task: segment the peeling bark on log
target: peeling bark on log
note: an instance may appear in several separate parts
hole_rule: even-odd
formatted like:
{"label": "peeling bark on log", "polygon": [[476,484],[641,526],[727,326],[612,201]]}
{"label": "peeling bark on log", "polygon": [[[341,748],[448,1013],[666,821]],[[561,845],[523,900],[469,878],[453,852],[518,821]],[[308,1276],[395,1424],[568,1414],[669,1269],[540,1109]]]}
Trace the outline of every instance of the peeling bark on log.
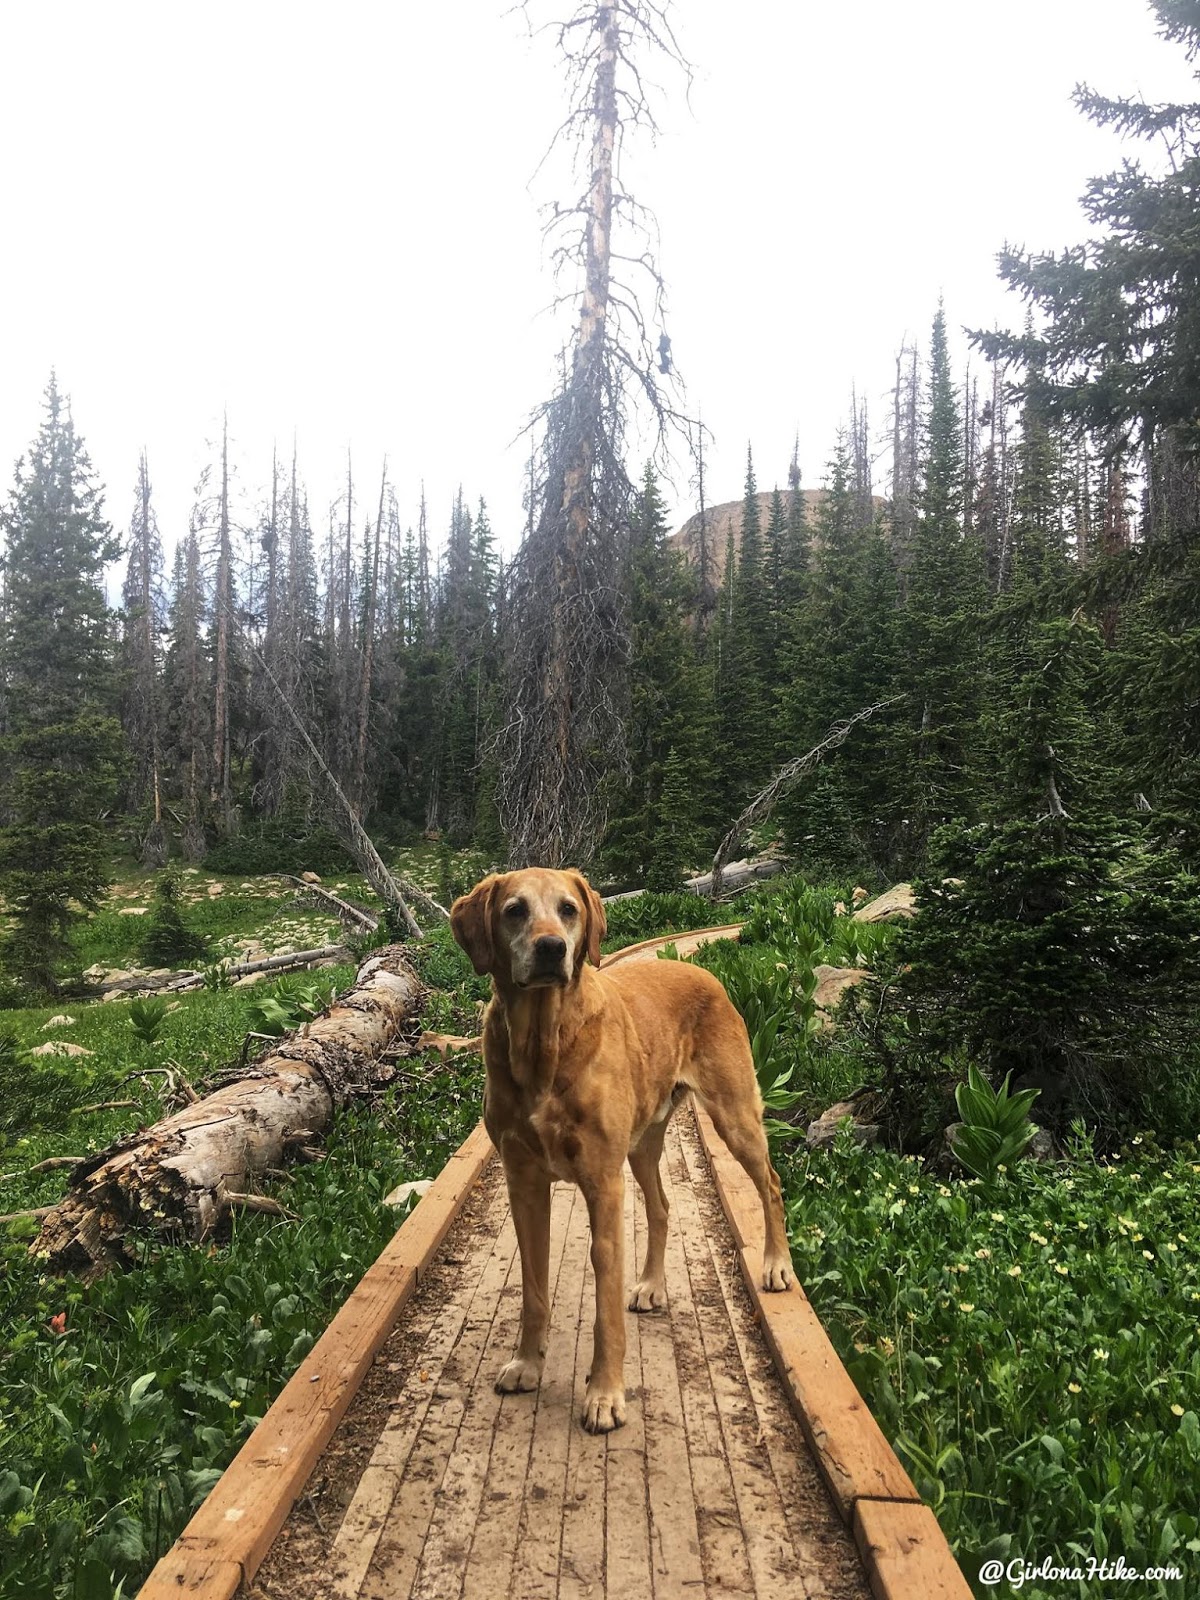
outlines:
{"label": "peeling bark on log", "polygon": [[287,1153],[328,1128],[335,1109],[353,1097],[389,1082],[397,1069],[382,1055],[417,1005],[422,989],[399,944],[373,953],[358,971],[355,987],[322,1016],[281,1041],[271,1055],[253,1064],[251,1073],[150,1128],[126,1138],[91,1157],[76,1170],[67,1197],[48,1214],[30,1252],[45,1260],[50,1270],[79,1272],[89,1282],[113,1267],[134,1264],[134,1232],[197,1242],[214,1234],[259,1174],[282,1165]]}

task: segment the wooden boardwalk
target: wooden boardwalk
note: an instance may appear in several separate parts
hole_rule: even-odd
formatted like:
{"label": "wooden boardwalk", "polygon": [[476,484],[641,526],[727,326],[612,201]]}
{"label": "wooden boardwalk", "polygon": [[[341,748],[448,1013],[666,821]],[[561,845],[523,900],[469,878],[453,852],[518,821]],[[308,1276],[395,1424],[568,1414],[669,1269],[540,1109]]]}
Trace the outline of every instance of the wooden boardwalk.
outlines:
{"label": "wooden boardwalk", "polygon": [[[542,1386],[536,1395],[497,1396],[492,1383],[515,1343],[520,1307],[520,1265],[498,1163],[493,1163],[476,1207],[444,1248],[452,1263],[439,1294],[407,1314],[407,1357],[397,1363],[382,1426],[360,1477],[339,1487],[347,1504],[339,1527],[321,1530],[301,1503],[259,1573],[253,1593],[263,1600],[451,1600],[550,1600],[805,1596],[863,1600],[871,1592],[852,1535],[835,1510],[766,1349],[738,1271],[734,1244],[717,1204],[689,1107],[675,1116],[663,1163],[671,1207],[666,1312],[627,1315],[629,1422],[610,1436],[590,1437],[578,1424],[591,1350],[594,1299],[586,1209],[573,1185],[554,1185],[551,1270],[554,1293],[551,1338]],[[626,1184],[627,1282],[643,1249],[644,1209],[632,1178]],[[353,1408],[326,1456],[333,1461],[362,1425]]]}
{"label": "wooden boardwalk", "polygon": [[[141,1591],[141,1600],[404,1600],[725,1600],[970,1600],[970,1591],[937,1525],[849,1378],[803,1292],[760,1294],[762,1216],[757,1194],[704,1115],[685,1102],[673,1116],[662,1171],[671,1209],[666,1260],[668,1307],[654,1314],[627,1313],[627,1425],[604,1437],[585,1434],[579,1422],[592,1346],[594,1290],[586,1207],[573,1185],[553,1185],[551,1249],[552,1319],[544,1378],[537,1394],[497,1396],[492,1383],[515,1347],[520,1311],[520,1265],[502,1174],[482,1125],[468,1138],[350,1296]],[[634,1283],[645,1247],[641,1191],[626,1173],[626,1285]],[[685,954],[713,937],[737,937],[733,926],[642,942],[603,961],[654,959],[665,942]]]}

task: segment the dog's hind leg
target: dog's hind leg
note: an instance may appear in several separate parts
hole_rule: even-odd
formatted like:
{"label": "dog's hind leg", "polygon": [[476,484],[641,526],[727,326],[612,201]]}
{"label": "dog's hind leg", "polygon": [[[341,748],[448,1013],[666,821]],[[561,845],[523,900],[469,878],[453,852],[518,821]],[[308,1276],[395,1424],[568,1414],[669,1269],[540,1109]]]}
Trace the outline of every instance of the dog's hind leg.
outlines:
{"label": "dog's hind leg", "polygon": [[782,1202],[779,1178],[770,1161],[758,1095],[702,1095],[697,1089],[697,1095],[729,1150],[753,1182],[761,1200],[764,1218],[763,1288],[774,1291],[786,1290],[794,1279]]}
{"label": "dog's hind leg", "polygon": [[650,1124],[639,1143],[629,1154],[629,1164],[643,1192],[647,1220],[648,1244],[640,1278],[633,1290],[629,1305],[631,1311],[645,1312],[661,1308],[666,1305],[665,1254],[669,1206],[661,1178],[660,1166],[665,1134],[670,1118],[670,1111],[661,1120]]}
{"label": "dog's hind leg", "polygon": [[549,1252],[551,1201],[551,1187],[548,1173],[537,1164],[511,1152],[506,1141],[502,1152],[510,1201],[521,1258],[523,1299],[520,1336],[516,1353],[499,1374],[494,1388],[500,1393],[535,1390],[540,1383],[546,1347],[549,1318]]}

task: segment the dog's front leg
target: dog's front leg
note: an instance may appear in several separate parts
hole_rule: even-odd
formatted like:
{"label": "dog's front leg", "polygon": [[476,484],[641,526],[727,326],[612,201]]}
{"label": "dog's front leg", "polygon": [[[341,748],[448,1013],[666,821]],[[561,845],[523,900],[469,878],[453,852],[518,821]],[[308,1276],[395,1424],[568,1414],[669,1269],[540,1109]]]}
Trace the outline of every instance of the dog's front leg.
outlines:
{"label": "dog's front leg", "polygon": [[624,1263],[624,1173],[620,1167],[613,1173],[584,1187],[592,1235],[591,1256],[596,1282],[596,1313],[593,1355],[582,1420],[585,1430],[599,1434],[622,1426],[625,1420],[625,1395],[623,1373],[625,1343],[623,1271]]}
{"label": "dog's front leg", "polygon": [[549,1317],[549,1255],[551,1187],[547,1171],[506,1140],[502,1152],[512,1213],[521,1257],[523,1298],[520,1335],[517,1351],[498,1376],[495,1387],[501,1393],[535,1390],[539,1386],[545,1355]]}

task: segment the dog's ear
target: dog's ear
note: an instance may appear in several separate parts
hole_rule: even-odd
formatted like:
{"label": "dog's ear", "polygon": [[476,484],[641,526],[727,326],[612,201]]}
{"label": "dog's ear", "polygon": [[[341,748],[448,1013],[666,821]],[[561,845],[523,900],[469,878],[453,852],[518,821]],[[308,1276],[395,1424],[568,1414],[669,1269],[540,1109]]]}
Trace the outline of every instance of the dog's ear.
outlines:
{"label": "dog's ear", "polygon": [[606,916],[603,904],[598,894],[580,873],[576,872],[571,875],[578,886],[586,911],[586,947],[588,959],[598,967],[601,959],[601,943],[607,932]]}
{"label": "dog's ear", "polygon": [[499,880],[498,874],[491,874],[480,881],[469,894],[456,898],[450,909],[450,926],[453,937],[468,955],[477,974],[483,975],[491,972],[494,958],[494,949],[491,926],[494,890]]}

